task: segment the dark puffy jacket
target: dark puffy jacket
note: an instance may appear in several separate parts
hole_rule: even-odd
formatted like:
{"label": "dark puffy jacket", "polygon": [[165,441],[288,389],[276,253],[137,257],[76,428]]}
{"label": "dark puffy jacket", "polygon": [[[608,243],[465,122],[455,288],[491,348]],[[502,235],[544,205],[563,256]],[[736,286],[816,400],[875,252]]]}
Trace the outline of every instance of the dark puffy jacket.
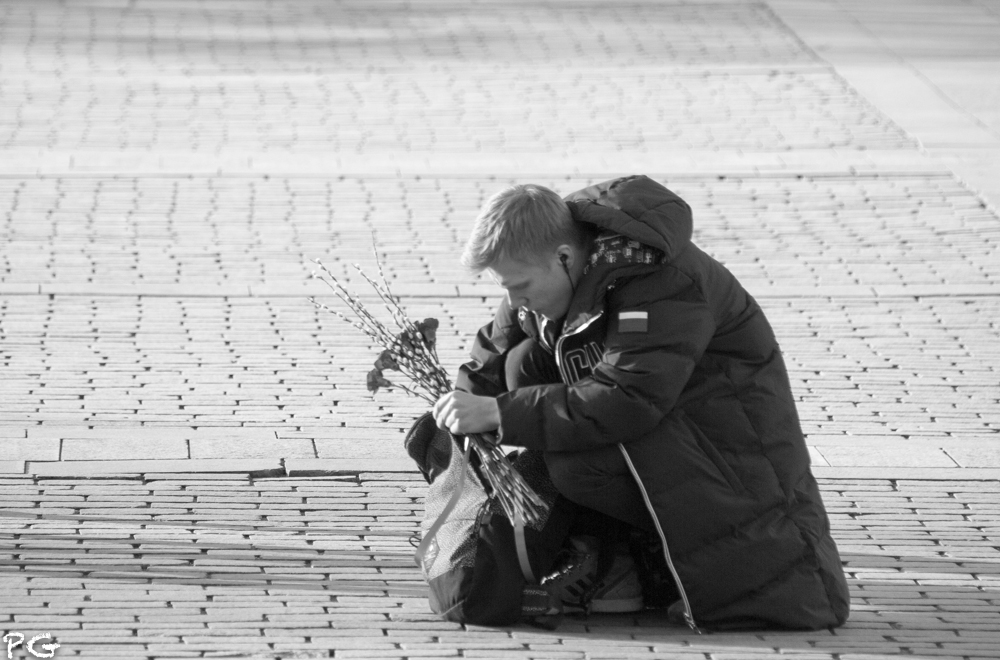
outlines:
{"label": "dark puffy jacket", "polygon": [[561,335],[552,347],[564,382],[505,391],[504,353],[529,335],[544,338],[532,313],[501,304],[494,321],[480,330],[470,361],[461,368],[457,387],[472,393],[497,397],[501,414],[500,434],[504,443],[552,452],[573,451],[619,443],[649,501],[690,611],[700,625],[765,625],[809,629],[840,625],[848,617],[849,597],[842,566],[810,463],[781,352],[761,308],[726,268],[691,243],[692,219],[687,203],[648,177],[632,176],[598,184],[566,197],[575,220],[596,226],[601,232],[589,265],[574,294]]}

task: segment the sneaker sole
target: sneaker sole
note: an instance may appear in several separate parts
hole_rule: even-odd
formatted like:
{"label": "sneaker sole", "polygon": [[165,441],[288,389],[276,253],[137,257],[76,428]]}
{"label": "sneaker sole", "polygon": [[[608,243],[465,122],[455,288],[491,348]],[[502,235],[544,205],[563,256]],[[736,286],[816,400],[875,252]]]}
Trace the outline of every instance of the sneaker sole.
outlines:
{"label": "sneaker sole", "polygon": [[594,600],[591,604],[591,611],[597,613],[622,613],[639,611],[643,609],[643,600],[641,596],[629,599],[601,600]]}

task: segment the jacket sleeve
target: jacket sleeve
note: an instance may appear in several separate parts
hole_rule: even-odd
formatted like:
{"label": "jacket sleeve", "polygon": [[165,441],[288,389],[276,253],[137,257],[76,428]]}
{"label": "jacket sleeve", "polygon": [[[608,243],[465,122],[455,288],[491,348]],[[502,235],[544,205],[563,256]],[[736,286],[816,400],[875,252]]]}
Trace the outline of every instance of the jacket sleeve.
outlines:
{"label": "jacket sleeve", "polygon": [[481,396],[495,397],[507,391],[505,372],[505,354],[527,336],[519,324],[518,311],[511,308],[505,297],[497,309],[494,320],[480,328],[476,336],[471,352],[471,360],[460,367],[455,387],[458,390]]}
{"label": "jacket sleeve", "polygon": [[[659,293],[656,300],[642,300],[634,291],[649,291],[649,284],[622,288],[634,290],[631,296],[625,290],[607,305],[607,329],[603,358],[591,375],[572,385],[544,385],[522,388],[498,396],[501,420],[500,435],[502,443],[549,451],[579,451],[638,438],[652,431],[674,407],[715,331],[715,322],[708,303],[693,281],[668,266],[671,274],[656,283]],[[618,313],[622,311],[643,311],[648,313],[647,332],[618,332]]]}

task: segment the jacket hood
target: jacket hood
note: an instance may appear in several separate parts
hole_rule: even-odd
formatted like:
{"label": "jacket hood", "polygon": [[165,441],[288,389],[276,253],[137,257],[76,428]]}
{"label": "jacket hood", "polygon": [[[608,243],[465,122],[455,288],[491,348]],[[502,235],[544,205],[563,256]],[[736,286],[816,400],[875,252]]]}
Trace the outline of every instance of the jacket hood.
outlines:
{"label": "jacket hood", "polygon": [[[645,176],[637,175],[607,181],[575,192],[565,198],[574,219],[597,227],[599,235],[595,241],[589,264],[575,291],[567,312],[563,333],[574,331],[602,312],[605,294],[616,279],[649,271],[680,256],[691,243],[692,219],[690,208],[682,199],[666,188]],[[643,246],[622,245],[614,246],[613,234],[638,242]],[[607,258],[609,250],[617,252],[613,258]],[[613,243],[601,241],[609,237]]]}
{"label": "jacket hood", "polygon": [[684,251],[691,242],[693,222],[690,208],[686,202],[665,187],[642,174],[611,180],[591,186],[570,194],[565,199],[570,208],[574,220],[589,223],[605,231],[624,236],[661,251],[664,255],[665,261],[670,262]]}

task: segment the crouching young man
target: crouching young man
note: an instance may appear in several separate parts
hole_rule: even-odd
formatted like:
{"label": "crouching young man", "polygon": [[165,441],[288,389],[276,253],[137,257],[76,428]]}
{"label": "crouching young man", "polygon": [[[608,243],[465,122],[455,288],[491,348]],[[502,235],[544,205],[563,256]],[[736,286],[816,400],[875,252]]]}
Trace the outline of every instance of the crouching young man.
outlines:
{"label": "crouching young man", "polygon": [[498,193],[484,205],[462,258],[473,271],[487,270],[506,292],[493,321],[479,330],[470,362],[461,367],[457,390],[439,400],[433,410],[438,426],[457,434],[496,430],[502,444],[543,451],[552,481],[567,499],[645,531],[658,541],[673,580],[674,610],[689,622],[712,627],[772,626],[805,629],[842,625],[849,613],[849,597],[842,566],[808,456],[781,352],[761,308],[725,267],[693,245],[690,207],[671,191],[644,176],[630,176],[589,187],[563,198],[536,185],[513,186]]}

